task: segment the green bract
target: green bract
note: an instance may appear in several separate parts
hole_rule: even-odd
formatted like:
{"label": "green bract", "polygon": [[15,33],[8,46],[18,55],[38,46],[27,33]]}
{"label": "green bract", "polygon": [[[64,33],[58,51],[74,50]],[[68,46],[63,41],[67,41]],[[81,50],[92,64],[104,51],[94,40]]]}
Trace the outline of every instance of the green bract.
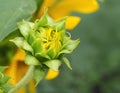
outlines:
{"label": "green bract", "polygon": [[0,66],[0,93],[8,93],[9,89],[11,89],[12,85],[9,84],[8,81],[10,78],[9,76],[5,76],[3,73],[3,71],[8,67],[4,66]]}
{"label": "green bract", "polygon": [[71,35],[65,31],[65,25],[66,17],[63,18],[57,21],[55,21],[48,15],[46,11],[45,11],[44,15],[39,19],[37,19],[34,23],[32,22],[28,22],[23,20],[23,21],[18,23],[18,27],[22,36],[23,37],[17,37],[11,40],[13,42],[20,48],[26,51],[26,55],[25,60],[26,64],[31,65],[39,65],[42,67],[47,67],[52,69],[56,71],[57,71],[59,67],[61,64],[61,60],[63,60],[70,69],[72,69],[68,60],[64,56],[64,54],[68,54],[73,52],[72,51],[76,48],[80,41],[78,40],[71,40]]}

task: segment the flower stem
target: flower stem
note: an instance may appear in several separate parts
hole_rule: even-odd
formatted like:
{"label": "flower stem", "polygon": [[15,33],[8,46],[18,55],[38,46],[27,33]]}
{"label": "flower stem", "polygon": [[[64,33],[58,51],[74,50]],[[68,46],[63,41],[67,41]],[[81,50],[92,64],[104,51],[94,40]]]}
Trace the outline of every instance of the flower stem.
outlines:
{"label": "flower stem", "polygon": [[32,79],[33,75],[34,66],[30,66],[27,72],[23,78],[16,84],[16,86],[11,89],[8,93],[13,93],[20,89],[20,88],[24,86]]}

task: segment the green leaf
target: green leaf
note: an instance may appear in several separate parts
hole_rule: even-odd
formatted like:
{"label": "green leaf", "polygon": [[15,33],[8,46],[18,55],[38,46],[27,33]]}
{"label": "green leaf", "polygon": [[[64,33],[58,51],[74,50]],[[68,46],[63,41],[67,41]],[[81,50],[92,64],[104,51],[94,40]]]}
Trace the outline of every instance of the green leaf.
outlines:
{"label": "green leaf", "polygon": [[2,40],[8,35],[12,32],[17,29],[17,22],[21,21],[23,19],[27,20],[30,19],[30,18],[35,11],[37,7],[36,6],[36,1],[34,0],[9,0],[11,1],[4,0],[0,0],[0,41]]}
{"label": "green leaf", "polygon": [[50,60],[43,63],[44,64],[55,71],[59,71],[58,70],[61,64],[61,61],[59,60]]}
{"label": "green leaf", "polygon": [[24,40],[25,39],[21,37],[17,37],[11,40],[10,41],[16,44],[18,47],[30,52],[33,54],[33,50],[31,46]]}
{"label": "green leaf", "polygon": [[28,55],[26,55],[25,59],[25,63],[29,65],[40,65],[42,64],[38,61],[40,60],[37,60],[34,56]]}
{"label": "green leaf", "polygon": [[72,68],[69,61],[66,57],[63,57],[63,60],[68,67],[68,68],[72,70]]}
{"label": "green leaf", "polygon": [[38,84],[43,78],[45,74],[45,70],[41,69],[41,67],[40,66],[36,66],[34,70],[34,76],[33,76],[36,82],[36,85],[35,86],[39,85]]}

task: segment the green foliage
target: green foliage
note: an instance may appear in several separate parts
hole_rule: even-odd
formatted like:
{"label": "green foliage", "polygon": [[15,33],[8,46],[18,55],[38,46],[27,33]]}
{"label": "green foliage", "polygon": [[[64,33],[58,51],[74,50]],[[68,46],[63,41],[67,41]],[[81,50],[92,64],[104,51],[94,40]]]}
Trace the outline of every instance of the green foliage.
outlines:
{"label": "green foliage", "polygon": [[0,0],[0,8],[1,6],[0,11],[0,22],[1,20],[0,25],[0,41],[2,40],[8,35],[12,32],[17,29],[17,22],[21,21],[23,19],[30,19],[31,15],[35,12],[36,8],[36,4],[35,0],[11,0],[10,2],[5,0]]}
{"label": "green foliage", "polygon": [[9,89],[13,88],[11,87],[13,86],[9,84],[8,81],[10,78],[9,76],[5,76],[3,73],[3,71],[8,67],[4,66],[0,66],[0,93],[6,93],[10,90]]}

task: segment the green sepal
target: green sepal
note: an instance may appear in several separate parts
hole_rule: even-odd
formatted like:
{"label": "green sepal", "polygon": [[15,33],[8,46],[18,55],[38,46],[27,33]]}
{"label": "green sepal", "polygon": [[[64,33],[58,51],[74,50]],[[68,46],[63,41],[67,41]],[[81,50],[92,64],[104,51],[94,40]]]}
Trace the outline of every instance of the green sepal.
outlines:
{"label": "green sepal", "polygon": [[40,19],[38,22],[38,26],[41,27],[39,26],[44,26],[48,25],[48,22],[46,14],[44,14]]}
{"label": "green sepal", "polygon": [[54,24],[54,20],[48,15],[47,10],[45,10],[43,16],[41,16],[40,20],[36,20],[35,22],[35,26],[34,29],[36,30],[38,28],[44,26],[42,27],[52,26],[50,25]]}
{"label": "green sepal", "polygon": [[70,61],[65,57],[63,57],[63,61],[64,61],[68,68],[72,70],[72,68],[70,64]]}
{"label": "green sepal", "polygon": [[8,81],[10,78],[10,77],[3,74],[2,72],[7,68],[9,67],[5,66],[0,66],[0,93],[8,93],[9,89],[11,89],[13,86],[12,85],[8,83]]}
{"label": "green sepal", "polygon": [[20,29],[20,33],[27,39],[29,35],[31,29],[33,28],[34,24],[35,23],[24,21],[23,19],[23,21],[18,23],[18,28]]}
{"label": "green sepal", "polygon": [[65,31],[65,26],[66,18],[68,17],[65,17],[59,20],[53,24],[53,28],[58,30],[59,31]]}
{"label": "green sepal", "polygon": [[41,40],[39,39],[38,39],[34,41],[32,45],[32,47],[35,53],[36,56],[37,53],[41,53],[43,51],[42,44]]}
{"label": "green sepal", "polygon": [[6,83],[7,83],[7,81],[11,78],[9,76],[5,76],[2,72],[8,67],[6,66],[0,66],[0,85],[2,85]]}
{"label": "green sepal", "polygon": [[44,51],[40,53],[35,53],[35,56],[37,56],[47,59],[51,59]]}
{"label": "green sepal", "polygon": [[37,86],[42,79],[44,78],[45,74],[45,70],[40,67],[42,66],[35,66],[34,73],[33,74],[33,78],[34,78],[36,82],[35,86]]}
{"label": "green sepal", "polygon": [[59,60],[50,60],[43,63],[44,64],[50,68],[55,71],[59,71],[58,70],[61,64],[61,61]]}
{"label": "green sepal", "polygon": [[47,15],[48,17],[48,15],[46,11],[44,11],[44,13],[42,17],[40,19],[38,23],[38,26],[47,26],[49,22],[48,19]]}
{"label": "green sepal", "polygon": [[77,47],[80,42],[79,40],[68,40],[70,41],[66,42],[65,46],[63,48],[59,53],[59,55],[65,53],[65,54],[72,53],[75,48]]}
{"label": "green sepal", "polygon": [[51,24],[54,24],[54,21],[48,14],[47,12],[46,14],[48,21],[48,22],[51,27]]}
{"label": "green sepal", "polygon": [[29,36],[27,40],[27,41],[31,46],[33,43],[36,39],[35,34],[34,36],[34,32],[31,31],[29,34]]}
{"label": "green sepal", "polygon": [[63,37],[63,42],[62,49],[64,49],[67,45],[68,43],[71,39],[71,34],[67,32],[67,36],[65,37]]}
{"label": "green sepal", "polygon": [[28,65],[41,65],[41,64],[38,59],[37,60],[34,56],[30,55],[27,54],[25,57],[25,63]]}
{"label": "green sepal", "polygon": [[20,48],[30,52],[33,54],[33,50],[31,46],[25,41],[23,37],[17,37],[11,40],[10,41],[14,43]]}
{"label": "green sepal", "polygon": [[51,50],[50,48],[47,52],[47,54],[51,59],[55,58],[56,54],[54,50],[53,49],[52,47]]}

